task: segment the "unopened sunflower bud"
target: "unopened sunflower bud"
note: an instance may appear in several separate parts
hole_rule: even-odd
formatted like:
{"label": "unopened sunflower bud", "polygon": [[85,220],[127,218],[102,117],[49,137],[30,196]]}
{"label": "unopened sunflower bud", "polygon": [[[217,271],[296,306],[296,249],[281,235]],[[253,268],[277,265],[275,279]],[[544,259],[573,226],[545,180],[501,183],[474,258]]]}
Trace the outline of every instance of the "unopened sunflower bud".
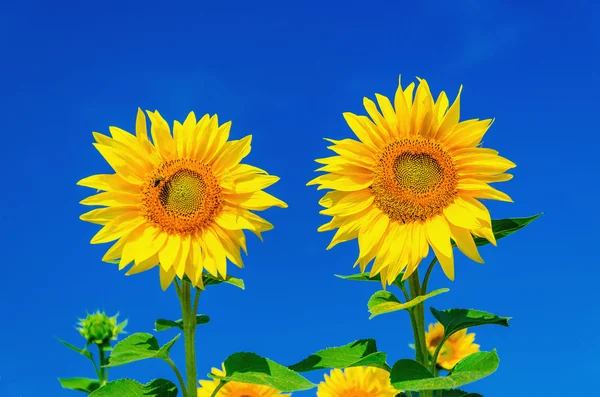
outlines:
{"label": "unopened sunflower bud", "polygon": [[124,332],[123,330],[127,323],[127,320],[126,320],[117,325],[118,312],[114,317],[109,317],[103,312],[97,311],[96,313],[88,314],[86,318],[79,320],[79,328],[76,328],[86,340],[89,345],[93,343],[101,345],[109,343],[110,340],[116,340],[118,335]]}

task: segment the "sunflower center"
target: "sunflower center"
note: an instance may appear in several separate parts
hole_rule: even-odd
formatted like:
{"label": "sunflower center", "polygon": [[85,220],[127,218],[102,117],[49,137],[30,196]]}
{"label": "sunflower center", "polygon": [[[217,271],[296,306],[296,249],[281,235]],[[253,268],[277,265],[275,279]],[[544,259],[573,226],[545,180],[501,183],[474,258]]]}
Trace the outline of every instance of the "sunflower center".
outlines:
{"label": "sunflower center", "polygon": [[402,223],[407,223],[426,220],[441,213],[445,207],[452,203],[457,194],[457,187],[458,179],[452,158],[438,142],[420,138],[409,138],[395,141],[386,146],[381,152],[378,163],[375,169],[375,176],[371,188],[373,192],[376,205],[392,219]]}
{"label": "sunflower center", "polygon": [[169,180],[160,187],[159,199],[165,211],[176,215],[189,216],[201,209],[203,200],[206,193],[206,185],[201,175],[192,170],[182,169],[174,173]]}
{"label": "sunflower center", "polygon": [[178,159],[161,164],[149,176],[148,182],[142,188],[144,214],[149,221],[166,232],[173,234],[189,235],[201,230],[217,216],[223,205],[223,200],[221,196],[221,189],[209,166],[204,165],[190,159]]}
{"label": "sunflower center", "polygon": [[434,157],[426,153],[416,153],[406,152],[399,155],[394,162],[393,169],[397,183],[401,189],[408,191],[416,195],[424,195],[434,190],[443,180],[443,168]]}

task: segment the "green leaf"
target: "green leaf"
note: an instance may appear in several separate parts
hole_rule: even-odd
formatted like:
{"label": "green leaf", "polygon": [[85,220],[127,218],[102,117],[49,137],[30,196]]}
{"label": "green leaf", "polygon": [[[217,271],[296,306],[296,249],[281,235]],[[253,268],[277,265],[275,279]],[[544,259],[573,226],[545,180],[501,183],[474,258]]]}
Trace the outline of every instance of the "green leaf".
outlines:
{"label": "green leaf", "polygon": [[[243,290],[245,289],[244,281],[242,279],[233,277],[228,275],[225,279],[213,276],[205,272],[202,277],[203,283],[205,287],[211,285],[216,285],[222,283],[227,283],[235,286]],[[184,275],[183,280],[189,282],[191,282],[187,275]]]}
{"label": "green leaf", "polygon": [[176,397],[178,392],[177,387],[171,382],[165,379],[156,379],[144,385],[134,380],[128,379],[123,379],[114,381],[108,383],[104,386],[90,394],[89,397]]}
{"label": "green leaf", "polygon": [[100,387],[100,383],[97,379],[81,378],[59,378],[58,380],[63,388],[73,390],[85,392],[89,394]]}
{"label": "green leaf", "polygon": [[340,347],[332,347],[318,351],[300,362],[288,367],[297,372],[304,372],[321,369],[338,368],[340,369],[355,366],[371,366],[381,368],[390,371],[390,367],[386,363],[386,357],[385,353],[377,352],[376,342],[372,339],[362,339]]}
{"label": "green leaf", "polygon": [[[347,280],[362,281],[381,282],[380,273],[374,275],[371,279],[370,272],[363,272],[365,273],[360,273],[349,275],[335,275],[336,277]],[[401,272],[396,278],[392,284],[399,286],[403,285],[402,277],[404,276],[404,272]]]}
{"label": "green leaf", "polygon": [[[159,332],[176,327],[183,331],[183,320],[181,319],[175,321],[163,319],[157,319],[155,323],[155,331]],[[196,324],[207,324],[210,320],[209,316],[201,314],[197,314],[196,317]]]}
{"label": "green leaf", "polygon": [[499,364],[499,359],[495,350],[491,352],[480,352],[472,354],[466,357],[455,366],[451,374],[444,377],[436,377],[426,368],[416,361],[408,359],[402,359],[395,363],[391,372],[390,379],[392,384],[396,389],[401,390],[419,391],[426,390],[451,389],[479,380],[495,372]]}
{"label": "green leaf", "polygon": [[444,327],[444,340],[456,332],[469,327],[491,324],[495,324],[508,327],[508,321],[511,317],[502,317],[486,312],[470,309],[452,309],[440,311],[433,308],[430,308],[432,314]]}
{"label": "green leaf", "polygon": [[405,303],[401,303],[397,297],[392,293],[388,291],[378,291],[372,295],[367,304],[371,314],[370,319],[378,315],[382,314],[410,308],[432,297],[450,291],[446,288],[441,288],[424,295],[419,296]]}
{"label": "green leaf", "polygon": [[152,358],[167,359],[170,349],[180,336],[179,334],[164,346],[160,347],[157,339],[149,333],[135,333],[117,344],[114,348],[109,360],[107,367],[113,367],[141,360]]}
{"label": "green leaf", "polygon": [[240,382],[270,386],[283,392],[291,392],[311,389],[316,385],[292,370],[271,360],[264,358],[253,353],[239,352],[231,355],[225,359],[224,363],[226,376],[222,377],[213,374],[209,374],[210,377],[227,381],[231,381]]}
{"label": "green leaf", "polygon": [[70,349],[84,356],[93,361],[92,354],[91,352],[84,348],[79,348],[65,341],[58,339],[58,341]]}
{"label": "green leaf", "polygon": [[[492,225],[491,225],[494,236],[498,240],[511,234],[523,228],[536,219],[540,217],[544,213],[540,213],[529,217],[517,218],[511,218],[496,220],[492,220]],[[478,237],[474,237],[475,245],[480,246],[490,244],[488,240],[484,238]],[[457,246],[456,245],[453,241],[453,246]]]}

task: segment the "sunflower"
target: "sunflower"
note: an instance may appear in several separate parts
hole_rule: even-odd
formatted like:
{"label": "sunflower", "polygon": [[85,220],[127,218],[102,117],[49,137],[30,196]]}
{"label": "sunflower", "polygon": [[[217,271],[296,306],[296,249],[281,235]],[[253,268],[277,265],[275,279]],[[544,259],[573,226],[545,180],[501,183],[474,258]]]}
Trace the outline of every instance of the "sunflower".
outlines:
{"label": "sunflower", "polygon": [[329,375],[324,376],[325,380],[319,384],[317,392],[317,397],[393,397],[400,392],[393,387],[390,382],[390,374],[385,370],[373,367],[351,367],[343,370],[337,369],[333,369]]}
{"label": "sunflower", "polygon": [[[216,397],[288,397],[292,394],[282,394],[273,387],[261,385],[236,382],[228,382],[217,393]],[[213,380],[200,380],[199,382],[201,386],[197,391],[197,397],[210,397],[219,383],[218,378]],[[216,368],[212,368],[212,374],[219,376],[225,376],[225,368],[222,364],[222,371]]]}
{"label": "sunflower", "polygon": [[172,136],[168,124],[157,111],[147,113],[151,123],[152,143],[148,137],[145,114],[138,108],[135,136],[119,128],[110,127],[111,137],[94,132],[94,145],[114,170],[115,174],[98,174],[83,179],[77,184],[103,191],[81,201],[83,205],[104,206],[86,213],[79,218],[104,226],[91,240],[92,244],[116,241],[103,257],[104,261],[112,262],[118,260],[120,270],[133,263],[127,274],[139,273],[159,265],[161,285],[164,291],[177,275],[180,279],[186,274],[194,286],[202,287],[203,270],[214,276],[227,276],[227,259],[238,267],[243,266],[239,248],[246,252],[244,229],[253,231],[260,239],[262,232],[272,229],[273,225],[250,211],[264,210],[272,206],[287,207],[284,202],[261,190],[277,182],[279,178],[260,169],[240,162],[250,152],[251,134],[239,140],[228,141],[231,121],[219,126],[217,116],[204,115],[198,122],[193,112],[189,113],[183,124],[174,121]]}
{"label": "sunflower", "polygon": [[427,255],[431,246],[448,278],[454,280],[454,262],[451,238],[465,255],[483,264],[472,235],[485,238],[495,245],[489,211],[477,199],[491,199],[512,202],[509,196],[491,187],[488,183],[508,181],[513,175],[503,173],[516,165],[512,162],[499,156],[497,151],[480,147],[481,139],[494,120],[475,119],[459,122],[460,95],[462,86],[451,108],[446,95],[443,91],[435,102],[426,81],[420,78],[413,101],[414,82],[403,90],[400,82],[392,105],[387,97],[376,94],[381,114],[374,102],[365,97],[364,105],[371,118],[344,112],[345,120],[359,139],[327,140],[334,145],[327,147],[338,155],[315,160],[325,166],[316,170],[328,172],[308,182],[308,185],[320,185],[318,189],[331,189],[319,202],[325,209],[319,213],[333,217],[330,222],[320,227],[319,231],[337,230],[327,250],[341,242],[358,238],[359,255],[355,266],[359,264],[362,273],[374,258],[371,275],[380,274],[384,286],[391,283],[405,269],[403,279],[408,278]]}
{"label": "sunflower", "polygon": [[[463,329],[451,335],[444,343],[439,353],[437,360],[438,365],[447,370],[451,370],[459,361],[468,356],[479,351],[479,345],[474,343],[475,337],[475,333],[467,334],[467,329]],[[426,332],[426,346],[432,357],[444,334],[444,326],[439,323],[429,325],[428,332]]]}

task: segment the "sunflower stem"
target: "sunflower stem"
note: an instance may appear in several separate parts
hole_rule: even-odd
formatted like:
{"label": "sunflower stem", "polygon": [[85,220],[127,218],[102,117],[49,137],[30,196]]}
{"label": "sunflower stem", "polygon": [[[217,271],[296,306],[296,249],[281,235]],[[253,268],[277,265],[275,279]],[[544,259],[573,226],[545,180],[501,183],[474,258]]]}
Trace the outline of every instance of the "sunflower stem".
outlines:
{"label": "sunflower stem", "polygon": [[187,392],[186,397],[197,397],[197,388],[196,384],[197,380],[196,366],[195,345],[196,314],[194,311],[197,307],[197,301],[199,293],[197,291],[194,303],[192,303],[191,285],[188,282],[182,281],[180,288],[180,298],[182,310],[183,329],[184,337],[186,364]]}
{"label": "sunflower stem", "polygon": [[433,269],[438,260],[437,257],[434,257],[427,270],[424,278],[421,290],[421,295],[426,295],[427,293],[427,288],[430,276]]}
{"label": "sunflower stem", "polygon": [[104,348],[102,344],[98,344],[99,356],[100,371],[99,375],[99,379],[101,386],[104,386],[107,382],[107,371],[105,367],[103,366],[107,363],[105,363],[105,355]]}
{"label": "sunflower stem", "polygon": [[188,396],[187,391],[185,386],[185,382],[181,374],[174,363],[170,358],[165,359],[165,360],[173,370],[175,373],[180,384],[182,396],[187,397]]}
{"label": "sunflower stem", "polygon": [[442,347],[446,340],[447,339],[443,338],[442,339],[437,346],[432,358],[431,368],[431,372],[435,375],[437,375],[437,360]]}
{"label": "sunflower stem", "polygon": [[[411,311],[414,318],[413,325],[413,331],[415,340],[416,360],[425,367],[429,366],[427,349],[425,341],[424,309],[424,303],[422,302],[414,307]],[[415,270],[408,279],[410,290],[411,299],[414,299],[422,294],[418,269]],[[432,397],[432,391],[423,391],[419,393],[421,397]]]}

